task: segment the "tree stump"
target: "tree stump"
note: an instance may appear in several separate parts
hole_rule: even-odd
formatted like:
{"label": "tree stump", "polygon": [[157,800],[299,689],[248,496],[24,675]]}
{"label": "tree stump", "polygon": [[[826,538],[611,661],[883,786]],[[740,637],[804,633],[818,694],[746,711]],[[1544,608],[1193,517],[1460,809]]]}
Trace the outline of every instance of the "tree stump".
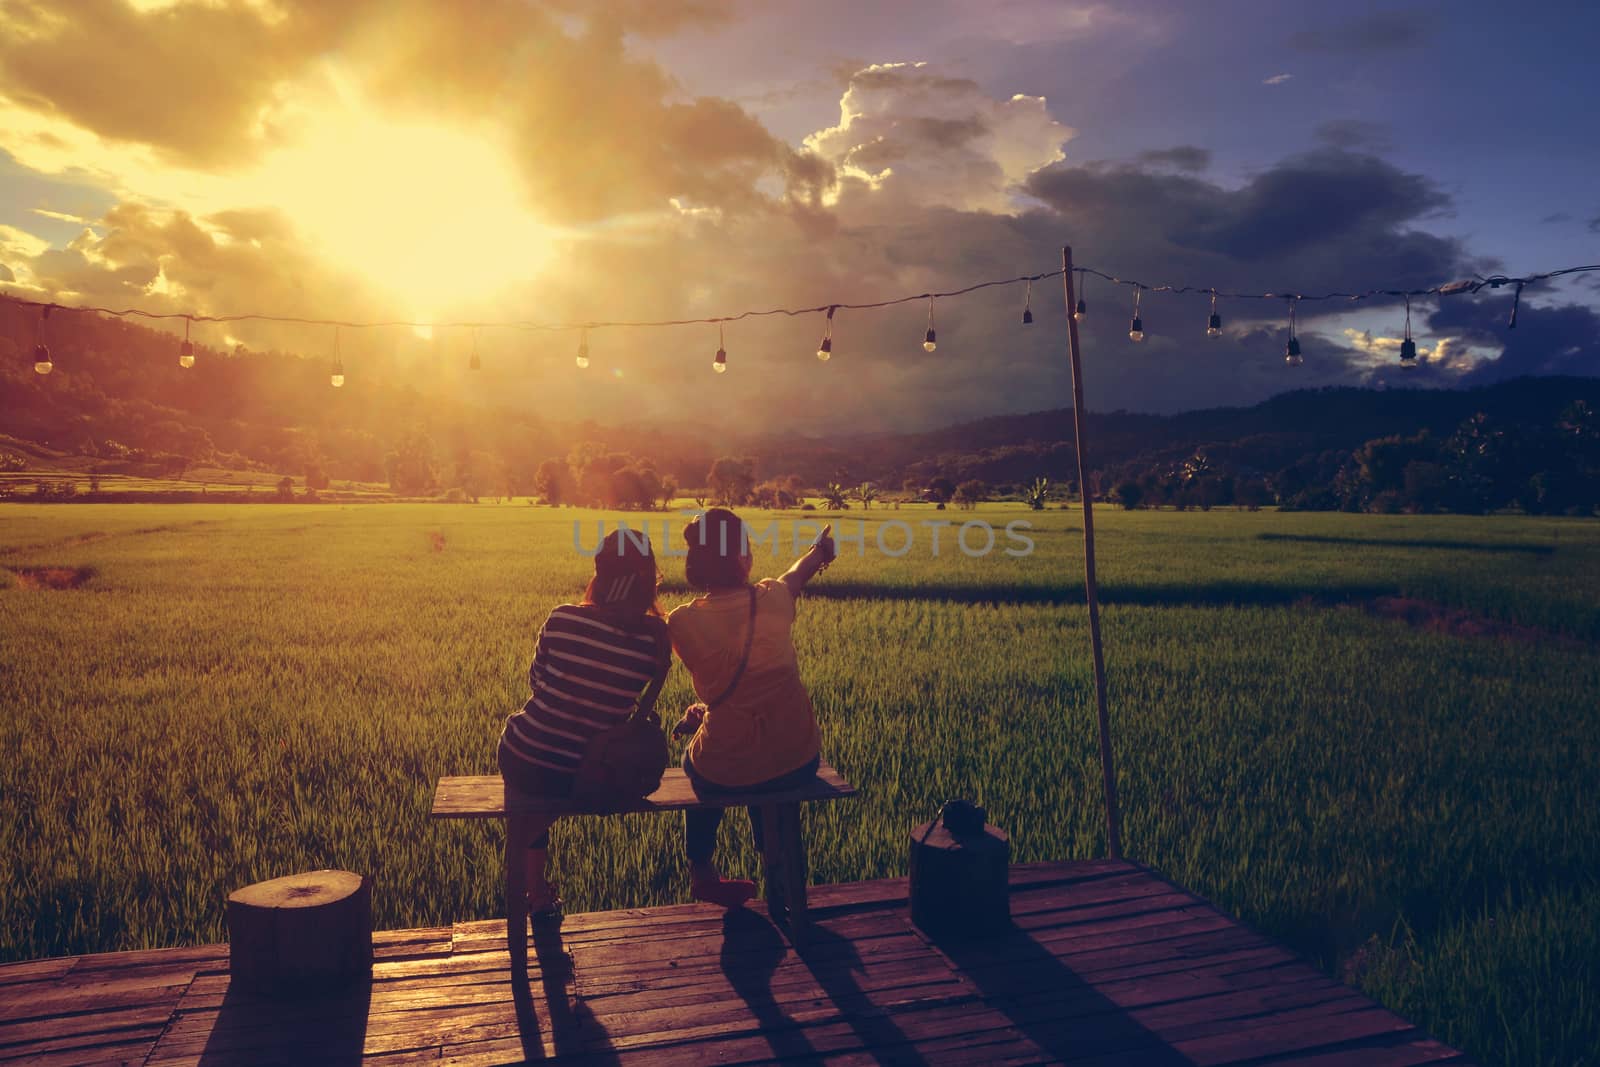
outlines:
{"label": "tree stump", "polygon": [[366,877],[346,871],[324,870],[277,878],[245,887],[229,895],[227,906],[230,946],[231,988],[278,995],[326,991],[370,972],[372,960],[371,886]]}
{"label": "tree stump", "polygon": [[985,823],[982,833],[954,834],[941,822],[929,822],[911,831],[909,878],[910,913],[913,923],[929,935],[954,938],[999,932],[1009,926],[1009,838],[1003,830]]}

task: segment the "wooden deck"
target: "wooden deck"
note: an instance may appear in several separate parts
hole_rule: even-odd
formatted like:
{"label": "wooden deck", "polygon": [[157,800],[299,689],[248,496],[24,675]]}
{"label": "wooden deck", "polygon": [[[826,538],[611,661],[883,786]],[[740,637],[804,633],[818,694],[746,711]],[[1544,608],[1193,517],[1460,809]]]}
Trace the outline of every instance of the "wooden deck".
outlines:
{"label": "wooden deck", "polygon": [[1464,1057],[1196,897],[1134,864],[1098,861],[1020,865],[1012,871],[1013,933],[977,944],[932,944],[908,924],[904,879],[814,888],[814,930],[804,958],[796,956],[762,911],[688,905],[568,916],[560,935],[574,967],[553,965],[555,947],[539,938],[522,1020],[540,1033],[524,1048],[501,921],[459,923],[452,927],[379,933],[372,981],[340,997],[286,1004],[229,992],[226,945],[33,961],[0,967],[0,1058],[36,1064],[409,1062],[498,1063],[538,1057],[609,1064],[725,1064],[770,1062],[993,1064],[1064,1062],[1089,1065],[1282,1063],[1374,1066],[1466,1062]]}

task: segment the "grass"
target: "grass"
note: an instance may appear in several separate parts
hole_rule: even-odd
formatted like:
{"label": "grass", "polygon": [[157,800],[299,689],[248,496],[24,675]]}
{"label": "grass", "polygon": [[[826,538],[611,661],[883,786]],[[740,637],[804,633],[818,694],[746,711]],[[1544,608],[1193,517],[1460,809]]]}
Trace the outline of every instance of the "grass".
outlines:
{"label": "grass", "polygon": [[[1600,776],[1600,524],[1578,520],[1115,511],[1097,510],[1104,628],[1127,852],[1303,952],[1487,1063],[1591,1064],[1600,1038],[1600,811],[1591,794]],[[221,940],[227,891],[296,870],[335,865],[372,875],[380,927],[428,925],[500,914],[497,827],[427,820],[435,777],[490,772],[500,723],[524,698],[534,635],[548,609],[579,594],[588,565],[572,548],[575,519],[588,546],[601,513],[516,506],[15,505],[0,514],[0,672],[8,711],[0,727],[0,959]],[[953,795],[976,799],[1010,832],[1017,861],[1095,856],[1104,846],[1078,511],[984,508],[973,514],[910,507],[803,517],[867,531],[863,555],[851,543],[802,604],[795,636],[830,758],[863,794],[807,814],[814,879],[836,881],[904,874],[910,829]],[[555,878],[575,911],[687,900],[676,821],[568,819],[554,830]],[[1032,555],[967,557],[945,527],[936,559],[926,521],[1031,521]],[[1374,598],[1395,595],[1520,627],[1501,637],[1431,631],[1365,610]],[[27,566],[93,571],[76,589],[24,588],[14,572]],[[737,871],[757,870],[742,819],[725,820],[723,855]],[[913,549],[900,560],[876,552],[878,523],[908,522]],[[686,600],[680,561],[664,560],[668,606]],[[669,716],[691,698],[680,667],[661,698]],[[787,525],[781,558],[762,553],[757,570],[778,573],[789,556]],[[659,552],[664,515],[650,516]]]}

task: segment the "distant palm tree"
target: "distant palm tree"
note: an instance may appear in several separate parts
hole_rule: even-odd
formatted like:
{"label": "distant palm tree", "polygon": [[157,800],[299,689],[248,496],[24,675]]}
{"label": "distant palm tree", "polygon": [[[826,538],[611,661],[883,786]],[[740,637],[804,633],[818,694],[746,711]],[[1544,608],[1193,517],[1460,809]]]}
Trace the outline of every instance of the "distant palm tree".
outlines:
{"label": "distant palm tree", "polygon": [[843,510],[847,507],[846,492],[843,486],[836,482],[830,482],[824,488],[822,495],[828,510]]}
{"label": "distant palm tree", "polygon": [[855,498],[860,501],[864,510],[869,509],[872,502],[878,499],[879,494],[870,482],[864,482],[854,490]]}
{"label": "distant palm tree", "polygon": [[1039,476],[1026,490],[1026,498],[1032,510],[1044,510],[1050,487],[1049,479]]}

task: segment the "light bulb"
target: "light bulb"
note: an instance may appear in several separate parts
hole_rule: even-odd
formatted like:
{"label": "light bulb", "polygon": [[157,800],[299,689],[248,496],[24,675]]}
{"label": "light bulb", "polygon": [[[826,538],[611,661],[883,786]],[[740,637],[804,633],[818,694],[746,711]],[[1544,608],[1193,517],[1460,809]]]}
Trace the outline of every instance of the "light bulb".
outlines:
{"label": "light bulb", "polygon": [[45,344],[41,343],[35,346],[34,353],[34,371],[41,375],[48,375],[53,369],[53,363],[48,348]]}
{"label": "light bulb", "polygon": [[194,365],[195,359],[192,343],[186,339],[182,344],[180,349],[179,366],[186,369],[190,368]]}
{"label": "light bulb", "polygon": [[1406,337],[1402,342],[1400,351],[1401,368],[1410,369],[1417,367],[1417,349],[1414,340]]}
{"label": "light bulb", "polygon": [[713,367],[715,372],[720,374],[726,372],[727,368],[726,360],[727,356],[724,348],[720,348],[716,351]]}
{"label": "light bulb", "polygon": [[1136,342],[1140,342],[1144,339],[1145,335],[1142,325],[1142,318],[1136,315],[1131,321],[1129,333],[1130,340]]}
{"label": "light bulb", "polygon": [[832,338],[825,336],[820,343],[816,353],[817,357],[820,361],[827,361],[831,358],[832,350]]}
{"label": "light bulb", "polygon": [[590,363],[588,345],[586,339],[582,339],[577,350],[576,361],[576,366],[580,369],[584,369],[588,367]]}
{"label": "light bulb", "polygon": [[333,388],[341,388],[345,383],[345,376],[342,364],[342,360],[336,358],[333,364],[330,376],[330,383]]}
{"label": "light bulb", "polygon": [[923,344],[924,351],[931,353],[935,351],[937,347],[936,338],[936,332],[934,328],[930,327],[926,332]]}
{"label": "light bulb", "polygon": [[1290,338],[1286,344],[1285,363],[1289,366],[1299,366],[1303,364],[1304,358],[1301,352],[1300,344],[1296,338]]}
{"label": "light bulb", "polygon": [[471,355],[468,368],[472,371],[477,371],[481,370],[481,361],[478,354],[475,350]]}
{"label": "light bulb", "polygon": [[1086,300],[1080,299],[1076,302],[1076,307],[1073,316],[1074,320],[1081,321],[1087,314]]}
{"label": "light bulb", "polygon": [[1033,321],[1033,316],[1030,308],[1025,308],[1022,315],[1022,325],[1030,325]]}
{"label": "light bulb", "polygon": [[1213,312],[1210,316],[1207,331],[1207,336],[1213,338],[1221,336],[1222,330],[1221,318],[1220,314]]}

